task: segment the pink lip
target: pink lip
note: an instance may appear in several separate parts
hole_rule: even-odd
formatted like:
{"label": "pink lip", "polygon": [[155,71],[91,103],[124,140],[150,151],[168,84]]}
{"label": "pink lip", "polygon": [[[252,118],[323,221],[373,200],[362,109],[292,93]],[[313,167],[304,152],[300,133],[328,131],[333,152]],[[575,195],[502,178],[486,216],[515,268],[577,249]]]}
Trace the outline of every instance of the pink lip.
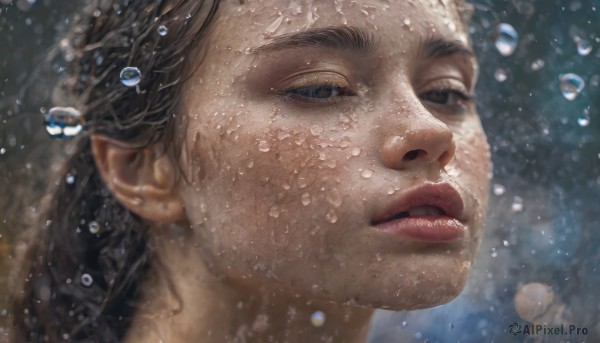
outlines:
{"label": "pink lip", "polygon": [[[461,222],[464,210],[464,202],[459,192],[453,187],[445,182],[440,184],[426,184],[416,188],[404,194],[374,220],[373,224],[377,230],[402,236],[413,240],[431,242],[444,242],[463,238],[467,230],[465,224]],[[432,206],[440,208],[445,215],[437,216],[429,215],[392,218],[402,212],[407,212],[411,209],[423,206]]]}

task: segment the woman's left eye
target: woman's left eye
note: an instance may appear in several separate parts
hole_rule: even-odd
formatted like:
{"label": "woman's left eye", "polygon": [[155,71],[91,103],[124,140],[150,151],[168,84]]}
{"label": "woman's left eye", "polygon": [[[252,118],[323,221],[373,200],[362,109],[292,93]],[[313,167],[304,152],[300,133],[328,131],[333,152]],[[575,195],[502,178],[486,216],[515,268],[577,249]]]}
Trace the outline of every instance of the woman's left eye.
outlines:
{"label": "woman's left eye", "polygon": [[289,89],[282,92],[281,93],[284,97],[302,101],[313,102],[328,102],[336,97],[354,95],[351,91],[345,88],[329,84],[322,84],[324,85],[319,85]]}
{"label": "woman's left eye", "polygon": [[449,106],[453,107],[458,106],[464,106],[466,102],[472,101],[472,96],[466,94],[460,91],[449,89],[434,89],[436,90],[429,91],[425,93],[420,96],[421,100],[422,100],[438,105]]}

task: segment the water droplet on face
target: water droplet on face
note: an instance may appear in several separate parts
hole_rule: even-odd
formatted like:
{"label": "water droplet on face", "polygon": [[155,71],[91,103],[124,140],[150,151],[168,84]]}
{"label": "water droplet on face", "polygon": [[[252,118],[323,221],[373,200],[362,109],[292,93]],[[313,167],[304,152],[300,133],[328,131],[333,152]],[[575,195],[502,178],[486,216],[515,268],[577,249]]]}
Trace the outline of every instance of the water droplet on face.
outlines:
{"label": "water droplet on face", "polygon": [[509,56],[513,54],[517,47],[518,43],[518,34],[512,25],[506,23],[502,23],[497,26],[496,31],[496,38],[495,45],[500,54],[504,56]]}
{"label": "water droplet on face", "polygon": [[300,188],[301,189],[306,187],[307,185],[307,183],[306,178],[302,177],[299,177],[297,181],[298,188]]}
{"label": "water droplet on face", "polygon": [[265,38],[269,38],[277,30],[281,24],[284,18],[282,14],[281,16],[281,13],[279,13],[279,17],[274,21],[273,21],[263,34]]}
{"label": "water droplet on face", "polygon": [[571,73],[566,73],[568,74],[561,75],[559,79],[560,83],[560,89],[564,97],[568,100],[573,101],[584,88],[585,86],[585,82],[579,75]]}
{"label": "water droplet on face", "polygon": [[499,82],[503,82],[506,81],[508,76],[506,71],[500,68],[497,68],[494,74],[495,79]]}
{"label": "water droplet on face", "polygon": [[497,257],[497,253],[496,248],[492,248],[490,251],[490,256],[494,258]]}
{"label": "water droplet on face", "polygon": [[545,66],[545,64],[544,60],[540,59],[535,59],[531,64],[531,68],[533,71],[537,71],[541,69]]}
{"label": "water droplet on face", "polygon": [[357,147],[353,147],[351,151],[351,155],[356,157],[356,156],[360,155],[361,151],[361,149]]}
{"label": "water droplet on face", "polygon": [[327,212],[326,217],[326,219],[328,222],[333,224],[333,223],[337,222],[337,220],[338,218],[336,213],[335,210],[331,209]]}
{"label": "water droplet on face", "polygon": [[366,179],[367,179],[371,178],[374,172],[372,171],[374,170],[366,169],[363,172],[362,170],[361,176]]}
{"label": "water droplet on face", "polygon": [[95,221],[91,221],[88,225],[88,229],[91,234],[95,234],[99,233],[100,229],[100,225],[96,222]]}
{"label": "water droplet on face", "polygon": [[259,151],[264,152],[268,152],[270,149],[270,147],[267,141],[263,140],[260,140],[259,143],[258,147]]}
{"label": "water droplet on face", "polygon": [[579,126],[581,127],[585,127],[589,125],[590,124],[590,120],[589,111],[587,108],[578,118],[577,121]]}
{"label": "water droplet on face", "polygon": [[157,29],[157,33],[161,36],[166,36],[168,32],[168,30],[166,26],[164,25],[160,25]]}
{"label": "water droplet on face", "polygon": [[504,194],[506,190],[504,186],[500,184],[494,184],[493,187],[493,191],[494,195],[499,196],[503,195]]}
{"label": "water droplet on face", "polygon": [[342,203],[342,198],[338,190],[334,188],[327,194],[326,199],[329,203],[336,207],[339,207]]}
{"label": "water droplet on face", "polygon": [[403,23],[406,26],[410,26],[411,22],[412,21],[408,18],[404,18]]}
{"label": "water droplet on face", "polygon": [[325,313],[321,311],[315,311],[315,312],[311,314],[310,320],[312,325],[316,327],[320,327],[324,325],[326,318]]}
{"label": "water droplet on face", "polygon": [[81,276],[81,284],[86,287],[90,287],[91,286],[93,282],[93,278],[88,274],[86,273]]}
{"label": "water droplet on face", "polygon": [[312,135],[317,136],[321,133],[323,132],[323,128],[319,125],[315,124],[310,127],[310,131]]}
{"label": "water droplet on face", "polygon": [[589,41],[582,39],[578,39],[576,43],[577,43],[577,50],[578,54],[582,56],[586,56],[590,54],[592,50],[592,46]]}
{"label": "water droplet on face", "polygon": [[274,218],[278,218],[280,214],[280,210],[278,206],[273,206],[270,208],[269,215]]}
{"label": "water droplet on face", "polygon": [[512,205],[511,206],[511,210],[514,212],[521,212],[523,209],[523,200],[521,197],[517,196],[516,195],[513,199]]}
{"label": "water droplet on face", "polygon": [[309,193],[303,193],[301,196],[301,201],[304,206],[308,206],[311,202],[311,198]]}
{"label": "water droplet on face", "polygon": [[82,125],[83,121],[81,114],[78,110],[70,107],[66,108],[62,107],[55,107],[50,109],[48,113],[44,115],[44,124],[48,133],[49,133],[52,138],[63,140],[69,140],[78,135],[83,129]]}
{"label": "water droplet on face", "polygon": [[139,69],[135,67],[125,67],[120,73],[120,77],[121,83],[127,87],[134,87],[136,86],[140,83],[141,79],[141,73]]}

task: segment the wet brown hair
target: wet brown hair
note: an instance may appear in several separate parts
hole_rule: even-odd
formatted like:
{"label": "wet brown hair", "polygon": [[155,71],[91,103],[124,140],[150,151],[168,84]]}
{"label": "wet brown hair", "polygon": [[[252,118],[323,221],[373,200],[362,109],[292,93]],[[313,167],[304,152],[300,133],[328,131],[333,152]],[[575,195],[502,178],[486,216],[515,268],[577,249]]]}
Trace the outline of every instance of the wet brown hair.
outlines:
{"label": "wet brown hair", "polygon": [[[101,179],[91,152],[90,138],[87,134],[72,141],[74,152],[60,170],[56,183],[51,184],[41,206],[40,215],[31,229],[25,234],[13,278],[11,342],[117,342],[123,338],[130,324],[140,292],[138,285],[148,269],[153,253],[147,246],[147,223],[117,202]],[[200,60],[190,63],[186,60],[202,36],[218,8],[219,1],[151,0],[94,0],[75,17],[69,33],[61,46],[68,64],[66,77],[60,81],[53,96],[55,104],[76,107],[84,115],[89,132],[100,133],[142,147],[162,139],[168,145],[175,127],[173,118],[178,110],[177,96],[186,75],[190,75]],[[135,66],[143,72],[138,90],[121,85],[119,74],[125,66]],[[99,225],[99,233],[90,232],[89,226],[93,221]],[[169,32],[162,37],[156,30],[163,24]]]}
{"label": "wet brown hair", "polygon": [[[140,293],[139,284],[149,271],[150,261],[158,262],[148,244],[147,232],[149,224],[117,202],[101,179],[92,155],[89,134],[72,141],[74,151],[64,164],[41,202],[40,213],[32,227],[22,236],[12,284],[11,314],[12,318],[11,342],[116,342],[123,339],[130,325]],[[55,105],[76,107],[85,117],[88,133],[98,133],[142,147],[161,140],[168,144],[172,142],[178,127],[174,119],[179,107],[178,95],[185,80],[201,62],[201,58],[192,63],[189,57],[201,40],[219,5],[219,0],[93,0],[75,19],[62,48],[68,56],[67,76],[59,82],[54,95]],[[125,87],[120,83],[119,73],[125,66],[134,66],[142,70],[142,80],[138,89]],[[470,10],[462,1],[456,1],[464,24],[469,20]],[[160,25],[165,25],[169,33],[162,37],[157,31]],[[99,232],[89,231],[90,223],[98,224]]]}

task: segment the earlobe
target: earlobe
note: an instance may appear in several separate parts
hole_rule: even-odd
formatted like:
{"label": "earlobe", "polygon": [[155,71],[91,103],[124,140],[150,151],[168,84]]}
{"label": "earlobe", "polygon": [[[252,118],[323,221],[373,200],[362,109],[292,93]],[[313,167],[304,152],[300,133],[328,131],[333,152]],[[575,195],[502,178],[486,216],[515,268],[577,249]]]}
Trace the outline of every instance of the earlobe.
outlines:
{"label": "earlobe", "polygon": [[126,143],[101,135],[95,134],[91,138],[92,152],[96,161],[96,165],[104,181],[117,200],[128,209],[145,219],[156,222],[171,222],[183,220],[185,216],[183,203],[178,193],[177,184],[179,176],[173,160],[168,153],[163,153],[157,145],[140,148],[129,147]]}

